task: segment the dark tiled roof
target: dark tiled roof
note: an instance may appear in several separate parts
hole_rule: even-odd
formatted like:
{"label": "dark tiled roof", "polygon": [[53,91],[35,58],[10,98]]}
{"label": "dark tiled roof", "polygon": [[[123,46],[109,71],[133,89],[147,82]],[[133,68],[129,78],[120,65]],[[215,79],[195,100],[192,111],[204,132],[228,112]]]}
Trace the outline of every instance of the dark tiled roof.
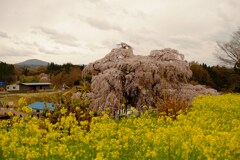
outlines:
{"label": "dark tiled roof", "polygon": [[44,82],[42,83],[21,83],[21,85],[32,86],[37,86],[41,85],[41,86],[45,85],[49,86],[47,85],[51,85],[52,84],[48,82]]}

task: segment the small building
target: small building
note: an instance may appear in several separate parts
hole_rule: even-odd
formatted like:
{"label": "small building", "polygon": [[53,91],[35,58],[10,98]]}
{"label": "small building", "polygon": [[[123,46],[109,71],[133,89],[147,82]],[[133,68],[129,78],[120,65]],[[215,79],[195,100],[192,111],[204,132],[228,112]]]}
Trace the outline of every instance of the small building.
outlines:
{"label": "small building", "polygon": [[54,111],[54,109],[55,109],[53,104],[51,103],[37,102],[35,102],[27,106],[33,109],[33,111],[37,112],[41,112],[46,108],[50,109],[50,110]]}
{"label": "small building", "polygon": [[46,90],[50,89],[51,83],[47,82],[44,82],[40,83],[20,83],[20,91],[35,91]]}
{"label": "small building", "polygon": [[20,89],[20,85],[14,84],[10,85],[7,85],[6,88],[7,91],[19,91]]}

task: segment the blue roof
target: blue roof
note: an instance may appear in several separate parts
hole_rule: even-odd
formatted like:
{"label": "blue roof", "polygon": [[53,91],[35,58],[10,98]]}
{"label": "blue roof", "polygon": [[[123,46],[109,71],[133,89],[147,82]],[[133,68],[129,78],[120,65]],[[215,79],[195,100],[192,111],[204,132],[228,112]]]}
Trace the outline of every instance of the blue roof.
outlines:
{"label": "blue roof", "polygon": [[36,103],[33,103],[27,106],[29,107],[36,110],[42,110],[46,107],[52,110],[53,112],[54,108],[54,105],[51,103],[38,102],[34,102]]}

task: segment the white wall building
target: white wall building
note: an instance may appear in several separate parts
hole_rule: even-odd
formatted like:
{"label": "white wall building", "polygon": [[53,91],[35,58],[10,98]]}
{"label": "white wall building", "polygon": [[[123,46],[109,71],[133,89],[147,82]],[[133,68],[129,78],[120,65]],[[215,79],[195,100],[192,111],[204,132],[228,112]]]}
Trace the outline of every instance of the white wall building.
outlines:
{"label": "white wall building", "polygon": [[19,91],[20,89],[20,85],[14,84],[12,85],[7,85],[6,88],[7,91]]}

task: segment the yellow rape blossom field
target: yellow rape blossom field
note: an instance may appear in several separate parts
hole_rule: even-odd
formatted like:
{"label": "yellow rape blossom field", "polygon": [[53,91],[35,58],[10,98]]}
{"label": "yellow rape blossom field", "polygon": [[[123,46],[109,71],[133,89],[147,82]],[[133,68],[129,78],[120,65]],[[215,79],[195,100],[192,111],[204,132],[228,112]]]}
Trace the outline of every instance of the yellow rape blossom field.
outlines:
{"label": "yellow rape blossom field", "polygon": [[[218,96],[200,96],[194,99],[193,103],[187,114],[180,114],[175,121],[168,117],[161,117],[153,116],[147,112],[143,113],[139,118],[133,116],[119,120],[112,119],[106,114],[100,117],[93,117],[90,125],[90,129],[87,129],[88,121],[77,121],[73,112],[65,117],[66,109],[61,110],[62,117],[53,125],[48,118],[43,120],[32,117],[28,114],[23,118],[15,116],[10,120],[0,121],[0,159],[45,159],[70,159],[68,160],[77,159],[93,159],[97,160],[110,159],[135,159],[139,160],[144,159],[180,159],[184,160],[189,159],[230,159],[240,159],[240,94],[227,94]],[[26,107],[22,109],[27,113],[32,111]]]}

